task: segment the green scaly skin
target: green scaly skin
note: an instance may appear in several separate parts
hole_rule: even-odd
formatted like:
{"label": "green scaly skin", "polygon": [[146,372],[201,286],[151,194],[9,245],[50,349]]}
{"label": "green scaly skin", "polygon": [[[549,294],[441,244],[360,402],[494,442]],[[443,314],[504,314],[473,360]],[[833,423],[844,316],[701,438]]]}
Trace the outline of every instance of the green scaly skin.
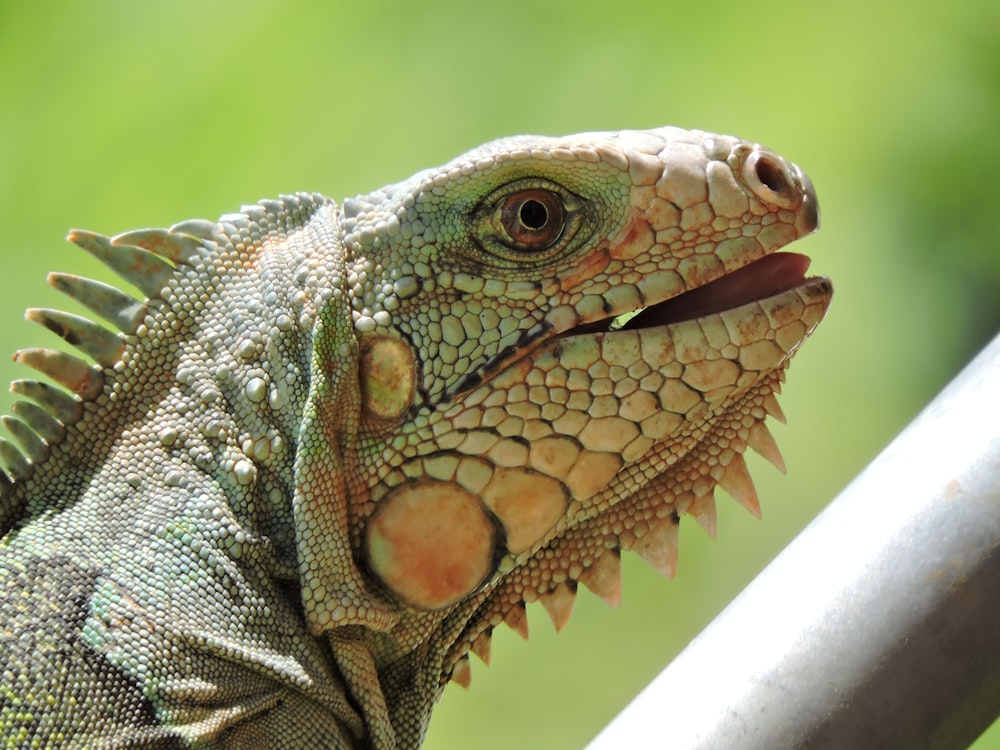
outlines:
{"label": "green scaly skin", "polygon": [[758,501],[741,455],[749,445],[781,466],[764,417],[781,415],[774,398],[789,358],[820,321],[832,295],[828,280],[804,278],[805,258],[774,251],[817,228],[816,196],[803,172],[767,149],[729,137],[663,127],[659,130],[502,139],[396,185],[338,204],[320,195],[285,196],[220,218],[107,237],[76,231],[69,236],[147,294],[144,302],[87,279],[56,274],[49,281],[111,323],[112,329],[58,311],[32,310],[27,315],[70,340],[93,362],[39,348],[16,356],[68,390],[21,380],[13,388],[24,397],[5,421],[19,447],[2,441],[0,580],[0,733],[5,747],[210,748],[418,748],[434,703],[450,678],[467,684],[469,650],[488,658],[491,631],[502,622],[525,634],[524,603],[539,599],[560,629],[568,619],[578,581],[612,604],[619,600],[619,551],[632,550],[669,575],[675,566],[677,518],[687,512],[714,531],[713,489],[718,484],[756,513]]}

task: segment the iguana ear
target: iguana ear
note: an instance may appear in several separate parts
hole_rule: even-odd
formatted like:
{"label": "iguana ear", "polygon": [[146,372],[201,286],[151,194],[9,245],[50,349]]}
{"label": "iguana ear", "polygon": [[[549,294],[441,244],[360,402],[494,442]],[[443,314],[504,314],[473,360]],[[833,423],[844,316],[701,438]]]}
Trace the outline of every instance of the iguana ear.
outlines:
{"label": "iguana ear", "polygon": [[347,309],[333,311],[333,304],[320,313],[314,332],[310,389],[299,430],[295,467],[295,486],[293,506],[302,599],[309,629],[317,635],[341,625],[361,624],[375,630],[389,630],[399,618],[398,610],[368,586],[356,564],[349,531],[352,505],[360,502],[356,480],[352,482],[355,446],[360,425],[361,401],[359,377],[359,349]]}

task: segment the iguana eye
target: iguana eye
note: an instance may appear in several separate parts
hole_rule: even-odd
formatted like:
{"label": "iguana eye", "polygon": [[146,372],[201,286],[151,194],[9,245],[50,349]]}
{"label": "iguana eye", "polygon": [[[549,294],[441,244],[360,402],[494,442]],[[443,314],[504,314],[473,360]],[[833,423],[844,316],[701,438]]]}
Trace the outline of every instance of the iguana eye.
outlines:
{"label": "iguana eye", "polygon": [[551,246],[561,237],[566,224],[566,208],[560,195],[547,190],[535,188],[518,191],[506,197],[502,202],[500,219],[504,230],[517,250],[526,251],[542,250]]}
{"label": "iguana eye", "polygon": [[503,184],[482,198],[470,213],[472,237],[477,247],[476,260],[496,267],[514,269],[536,268],[555,262],[573,252],[586,242],[594,230],[594,207],[585,199],[559,184],[541,177],[527,177]]}

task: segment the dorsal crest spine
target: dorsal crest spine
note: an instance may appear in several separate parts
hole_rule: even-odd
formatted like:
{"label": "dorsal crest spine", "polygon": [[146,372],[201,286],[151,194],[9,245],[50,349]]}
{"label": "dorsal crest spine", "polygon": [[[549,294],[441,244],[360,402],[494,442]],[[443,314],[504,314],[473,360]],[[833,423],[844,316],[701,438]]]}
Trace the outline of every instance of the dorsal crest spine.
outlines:
{"label": "dorsal crest spine", "polygon": [[206,249],[207,242],[219,228],[215,222],[194,219],[167,229],[142,229],[110,237],[79,230],[70,231],[68,239],[103,262],[147,297],[143,301],[101,281],[63,273],[48,274],[49,285],[75,300],[118,330],[111,330],[83,316],[48,308],[28,308],[24,317],[53,331],[87,358],[48,348],[30,348],[17,351],[13,359],[38,371],[67,390],[40,380],[25,379],[12,382],[10,390],[23,398],[12,405],[12,414],[0,419],[15,441],[0,440],[0,527],[6,528],[19,511],[12,491],[17,482],[30,478],[36,465],[48,458],[52,447],[64,441],[68,427],[82,418],[85,402],[104,392],[104,370],[113,368],[121,359],[129,336],[136,334],[147,314],[149,300],[159,298],[163,289],[171,283],[178,266],[189,264]]}

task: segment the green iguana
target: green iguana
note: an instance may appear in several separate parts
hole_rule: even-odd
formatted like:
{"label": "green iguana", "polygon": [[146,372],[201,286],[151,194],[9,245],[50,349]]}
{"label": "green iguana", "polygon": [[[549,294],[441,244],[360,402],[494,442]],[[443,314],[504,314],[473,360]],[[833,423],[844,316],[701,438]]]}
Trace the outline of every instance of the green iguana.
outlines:
{"label": "green iguana", "polygon": [[22,397],[4,420],[18,447],[3,441],[0,504],[0,735],[6,748],[416,748],[447,680],[469,681],[468,652],[488,658],[492,630],[503,622],[526,635],[525,603],[540,599],[559,629],[566,623],[579,581],[612,605],[619,600],[619,551],[632,550],[669,575],[675,566],[678,517],[687,512],[713,532],[716,484],[757,514],[758,501],[741,454],[750,445],[780,467],[781,459],[763,420],[782,416],[774,398],[790,357],[823,317],[832,294],[828,279],[805,277],[808,258],[776,250],[818,227],[816,196],[803,172],[768,149],[730,137],[666,128],[647,131],[501,139],[399,184],[340,203],[309,193],[267,200],[220,218],[108,236],[73,230],[68,239],[102,260],[147,297],[143,302],[98,281],[54,273],[48,280],[112,326],[56,310],[30,309],[26,316],[57,332],[93,362],[48,349],[24,349],[14,357],[64,387],[21,379],[11,389]]}

